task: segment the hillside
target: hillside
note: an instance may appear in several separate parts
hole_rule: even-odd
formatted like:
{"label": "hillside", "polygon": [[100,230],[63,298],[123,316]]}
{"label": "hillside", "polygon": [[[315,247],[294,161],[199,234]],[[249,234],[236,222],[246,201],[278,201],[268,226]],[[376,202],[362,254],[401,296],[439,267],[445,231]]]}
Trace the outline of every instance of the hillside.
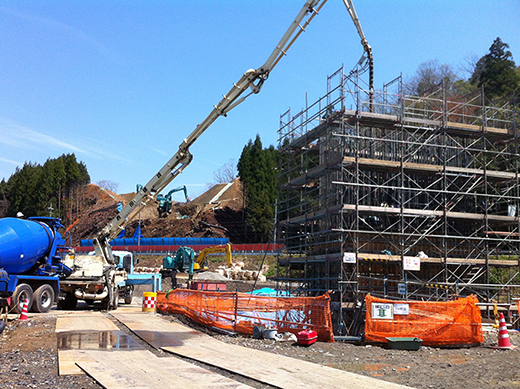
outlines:
{"label": "hillside", "polygon": [[[141,234],[146,237],[229,237],[233,243],[243,243],[241,231],[243,230],[243,207],[242,192],[239,179],[227,184],[217,184],[199,197],[186,203],[179,203],[173,204],[171,213],[165,218],[160,218],[156,206],[149,206],[141,211]],[[119,195],[103,189],[94,184],[88,184],[83,188],[82,199],[84,209],[73,226],[69,227],[72,239],[72,245],[79,245],[81,239],[90,239],[96,236],[118,213],[117,208],[119,202],[125,206],[136,194],[132,193]],[[138,225],[138,220],[134,220],[126,228],[125,237],[132,237]]]}

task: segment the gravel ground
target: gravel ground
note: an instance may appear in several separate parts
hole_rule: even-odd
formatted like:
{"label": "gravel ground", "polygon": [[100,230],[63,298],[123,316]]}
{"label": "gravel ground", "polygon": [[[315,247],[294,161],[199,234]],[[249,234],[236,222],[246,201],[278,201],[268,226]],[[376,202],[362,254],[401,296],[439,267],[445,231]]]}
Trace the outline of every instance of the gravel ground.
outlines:
{"label": "gravel ground", "polygon": [[[369,345],[355,345],[343,342],[327,343],[316,343],[309,347],[298,346],[292,341],[261,340],[245,336],[227,336],[210,331],[197,325],[182,317],[169,315],[168,320],[180,322],[210,334],[221,341],[283,355],[340,369],[418,388],[473,388],[477,385],[488,388],[520,388],[520,373],[518,369],[520,350],[494,350],[488,346],[497,345],[497,331],[487,332],[485,344],[480,347],[447,349],[423,347],[418,351],[393,350]],[[101,388],[94,380],[86,376],[58,376],[57,353],[57,339],[55,333],[56,315],[32,315],[29,321],[11,321],[0,336],[0,388]],[[520,334],[515,331],[510,331],[511,343],[520,345]]]}
{"label": "gravel ground", "polygon": [[11,321],[0,336],[0,388],[57,388],[61,389],[78,388],[101,388],[94,380],[85,375],[77,376],[58,376],[57,340],[55,330],[56,316],[50,315],[42,315],[29,321]]}
{"label": "gravel ground", "polygon": [[[243,336],[230,336],[212,333],[185,318],[177,316],[170,319],[191,326],[208,333],[224,342],[274,353],[388,381],[417,388],[467,388],[474,389],[476,385],[489,388],[509,389],[520,387],[520,372],[517,367],[520,356],[520,348],[515,350],[495,350],[490,347],[497,345],[498,331],[485,332],[485,342],[481,347],[461,348],[442,348],[422,347],[417,351],[395,350],[369,345],[356,345],[344,342],[326,343],[319,342],[307,347],[299,346],[292,341],[276,341]],[[511,330],[510,335],[511,343],[520,345],[520,333]]]}

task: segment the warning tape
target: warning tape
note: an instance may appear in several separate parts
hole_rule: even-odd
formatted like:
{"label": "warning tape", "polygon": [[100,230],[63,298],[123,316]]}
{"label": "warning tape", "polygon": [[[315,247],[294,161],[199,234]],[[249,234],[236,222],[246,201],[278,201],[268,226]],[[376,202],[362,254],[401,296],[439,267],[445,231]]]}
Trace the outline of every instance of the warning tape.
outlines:
{"label": "warning tape", "polygon": [[358,258],[364,261],[368,261],[383,262],[389,262],[389,259],[373,258],[364,257],[362,258]]}
{"label": "warning tape", "polygon": [[424,285],[426,286],[424,287],[430,288],[447,289],[449,289],[449,287],[448,285],[434,284],[428,283]]}

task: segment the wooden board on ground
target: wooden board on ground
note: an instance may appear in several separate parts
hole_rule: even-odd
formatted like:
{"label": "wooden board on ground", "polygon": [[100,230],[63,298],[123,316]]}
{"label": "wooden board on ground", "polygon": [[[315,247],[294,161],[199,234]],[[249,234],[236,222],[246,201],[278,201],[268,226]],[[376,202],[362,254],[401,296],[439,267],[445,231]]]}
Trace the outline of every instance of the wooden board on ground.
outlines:
{"label": "wooden board on ground", "polygon": [[188,327],[175,323],[170,322],[160,316],[140,313],[125,313],[114,311],[110,313],[132,330],[136,332],[150,330],[158,331],[180,337],[179,345],[174,347],[160,347],[165,351],[202,362],[247,377],[281,388],[342,388],[347,387],[356,389],[369,387],[377,389],[390,388],[405,388],[403,386],[307,362],[271,353],[229,344],[217,340],[205,334],[195,331]]}
{"label": "wooden board on ground", "polygon": [[182,347],[167,347],[162,350],[209,364],[281,388],[340,388],[363,389],[368,387],[377,389],[390,388],[406,388],[404,386],[379,380],[372,378],[284,356],[262,351],[224,343],[209,337],[188,339]]}
{"label": "wooden board on ground", "polygon": [[144,331],[151,330],[165,332],[175,332],[174,327],[170,324],[174,324],[153,313],[141,312],[131,312],[127,311],[123,312],[118,310],[116,311],[111,311],[110,314],[133,331],[139,330]]}
{"label": "wooden board on ground", "polygon": [[173,357],[160,358],[145,350],[140,351],[120,352],[91,351],[88,353],[90,360],[77,361],[78,366],[105,388],[112,389],[142,389],[146,388],[155,389],[181,388],[185,389],[196,388],[203,388],[242,389],[251,388],[249,386]]}
{"label": "wooden board on ground", "polygon": [[56,324],[56,332],[73,331],[107,331],[118,330],[117,326],[100,312],[94,311],[96,312],[88,312],[58,316]]}
{"label": "wooden board on ground", "polygon": [[111,311],[111,315],[133,331],[138,336],[149,344],[157,349],[164,347],[176,347],[181,346],[186,339],[193,337],[203,336],[203,334],[190,328],[173,323],[159,315],[147,313]]}
{"label": "wooden board on ground", "polygon": [[[115,331],[119,330],[117,326],[100,312],[79,312],[76,314],[61,315],[57,317],[56,328],[57,335],[67,332],[94,331],[104,332],[102,331]],[[62,350],[58,349],[58,365],[59,375],[72,375],[83,374],[82,370],[77,367],[75,363],[76,361],[88,359],[86,353],[91,350],[72,349]]]}

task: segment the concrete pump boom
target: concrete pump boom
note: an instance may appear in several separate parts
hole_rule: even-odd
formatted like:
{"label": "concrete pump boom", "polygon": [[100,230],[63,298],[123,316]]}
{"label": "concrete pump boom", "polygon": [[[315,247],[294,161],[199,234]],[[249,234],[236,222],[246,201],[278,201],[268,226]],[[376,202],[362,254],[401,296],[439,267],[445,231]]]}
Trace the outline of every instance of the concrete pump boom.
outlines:
{"label": "concrete pump boom", "polygon": [[353,4],[351,0],[343,0],[344,3],[353,21],[356,28],[361,39],[361,43],[366,53],[368,59],[369,67],[369,82],[370,104],[370,111],[373,112],[374,83],[373,81],[374,77],[374,70],[372,49],[367,40],[364,34],[356,12]]}
{"label": "concrete pump boom", "polygon": [[[102,255],[109,264],[113,262],[109,241],[117,236],[122,229],[137,216],[140,208],[154,202],[156,196],[190,164],[192,157],[189,148],[211,125],[218,117],[227,115],[227,113],[244,101],[249,95],[259,93],[264,83],[273,69],[299,36],[318,13],[327,0],[307,0],[305,4],[264,64],[260,68],[248,70],[214,108],[211,112],[180,145],[176,153],[135,196],[112,221],[107,224],[94,240],[96,251]],[[352,12],[354,6],[349,7],[344,1],[357,27],[359,23]],[[250,88],[250,93],[242,96]]]}

